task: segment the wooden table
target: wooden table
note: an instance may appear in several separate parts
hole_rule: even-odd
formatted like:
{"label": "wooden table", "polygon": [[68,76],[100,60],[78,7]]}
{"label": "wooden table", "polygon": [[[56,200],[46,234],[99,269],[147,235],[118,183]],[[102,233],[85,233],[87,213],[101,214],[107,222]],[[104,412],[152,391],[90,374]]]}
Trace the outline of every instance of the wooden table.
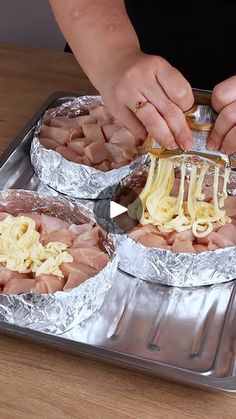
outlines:
{"label": "wooden table", "polygon": [[[1,335],[0,339],[0,418],[44,419],[77,418],[143,418],[174,419],[191,418],[236,418],[236,394],[229,393],[211,393],[162,380],[144,374],[126,370],[99,362],[93,361],[14,338]],[[71,54],[66,53],[12,46],[0,43],[0,152],[5,149],[49,95],[57,91],[68,91],[84,93],[95,92]]]}

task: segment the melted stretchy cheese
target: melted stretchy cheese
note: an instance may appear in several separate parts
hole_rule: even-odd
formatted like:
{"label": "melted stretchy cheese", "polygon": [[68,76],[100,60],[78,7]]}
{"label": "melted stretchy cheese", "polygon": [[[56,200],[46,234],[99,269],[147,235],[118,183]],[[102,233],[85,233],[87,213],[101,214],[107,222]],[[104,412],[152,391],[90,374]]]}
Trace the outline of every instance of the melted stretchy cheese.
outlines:
{"label": "melted stretchy cheese", "polygon": [[206,237],[213,229],[213,222],[222,225],[230,221],[223,209],[225,199],[227,195],[226,187],[229,179],[229,169],[225,168],[223,189],[219,192],[219,167],[215,166],[214,171],[213,198],[213,203],[204,202],[203,184],[208,168],[208,164],[192,164],[189,181],[187,200],[184,201],[186,170],[186,162],[182,162],[180,167],[181,175],[178,197],[170,196],[174,181],[174,164],[172,160],[168,159],[159,159],[158,164],[155,156],[150,155],[151,159],[150,167],[146,184],[138,199],[134,203],[129,206],[128,211],[130,216],[139,220],[141,224],[146,224],[150,223],[158,226],[159,230],[168,233],[175,231],[179,232],[184,230],[191,229],[195,237]]}
{"label": "melted stretchy cheese", "polygon": [[73,262],[73,257],[66,252],[67,245],[60,242],[51,242],[44,246],[39,242],[40,235],[35,228],[35,221],[29,217],[23,216],[14,217],[10,215],[0,222],[0,261],[2,265],[12,271],[16,271],[20,273],[26,273],[33,272],[37,276],[44,274],[50,274],[63,277],[63,274],[59,267],[64,262]]}

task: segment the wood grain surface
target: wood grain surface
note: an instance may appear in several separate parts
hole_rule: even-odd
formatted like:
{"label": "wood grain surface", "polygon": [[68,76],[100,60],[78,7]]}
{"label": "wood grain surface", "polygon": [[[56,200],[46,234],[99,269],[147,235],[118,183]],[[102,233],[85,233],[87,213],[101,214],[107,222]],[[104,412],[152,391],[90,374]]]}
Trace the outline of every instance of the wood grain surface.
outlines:
{"label": "wood grain surface", "polygon": [[[184,418],[217,419],[236,418],[236,393],[213,393],[174,383],[140,373],[119,368],[105,363],[79,357],[44,346],[0,334],[0,418],[39,418],[43,419],[92,418],[99,419],[107,418],[180,419]],[[67,91],[93,94],[94,90],[71,54],[66,53],[20,47],[0,43],[0,151],[3,151],[19,132],[50,94],[60,91]]]}

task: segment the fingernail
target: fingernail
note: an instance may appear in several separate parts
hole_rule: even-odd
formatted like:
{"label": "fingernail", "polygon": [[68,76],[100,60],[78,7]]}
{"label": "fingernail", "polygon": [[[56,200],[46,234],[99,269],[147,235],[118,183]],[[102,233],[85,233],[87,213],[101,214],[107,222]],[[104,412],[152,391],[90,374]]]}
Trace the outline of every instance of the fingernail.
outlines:
{"label": "fingernail", "polygon": [[188,140],[186,141],[185,141],[183,145],[181,145],[182,150],[187,151],[191,150],[193,145],[192,140]]}
{"label": "fingernail", "polygon": [[215,150],[217,147],[217,145],[215,141],[214,140],[210,140],[207,144],[207,148],[210,150]]}
{"label": "fingernail", "polygon": [[226,150],[223,146],[220,150],[220,152],[227,155],[228,154],[229,154],[227,150],[227,148]]}
{"label": "fingernail", "polygon": [[177,144],[174,142],[169,144],[167,144],[169,145],[165,147],[169,150],[173,150],[178,148]]}

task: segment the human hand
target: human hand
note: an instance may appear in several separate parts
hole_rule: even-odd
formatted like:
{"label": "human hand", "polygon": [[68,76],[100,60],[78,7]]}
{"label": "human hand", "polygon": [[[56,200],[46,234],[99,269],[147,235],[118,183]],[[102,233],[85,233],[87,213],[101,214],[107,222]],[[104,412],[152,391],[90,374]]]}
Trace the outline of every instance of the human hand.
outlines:
{"label": "human hand", "polygon": [[232,77],[227,79],[216,86],[213,91],[212,98],[212,105],[216,112],[219,114],[215,122],[214,126],[210,135],[208,139],[208,149],[216,149],[226,154],[231,154],[236,152],[236,76]]}
{"label": "human hand", "polygon": [[115,117],[137,137],[141,138],[145,138],[148,132],[150,135],[157,139],[159,143],[169,149],[174,149],[178,147],[187,150],[191,149],[192,145],[191,131],[188,126],[183,112],[191,108],[194,102],[192,90],[189,84],[179,71],[173,67],[162,57],[148,55],[136,50],[125,54],[117,54],[114,59],[107,60],[97,81],[96,86],[100,92],[105,104]]}

